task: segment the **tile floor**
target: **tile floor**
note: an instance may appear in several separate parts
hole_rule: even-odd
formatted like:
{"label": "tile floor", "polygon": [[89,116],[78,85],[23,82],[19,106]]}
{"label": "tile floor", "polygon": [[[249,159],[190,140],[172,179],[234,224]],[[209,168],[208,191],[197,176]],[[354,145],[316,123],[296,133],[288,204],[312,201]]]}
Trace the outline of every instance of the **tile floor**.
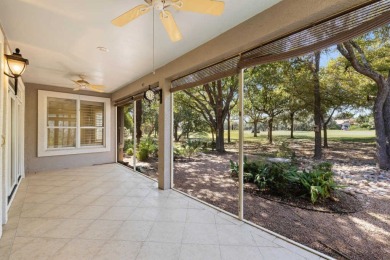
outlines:
{"label": "tile floor", "polygon": [[0,259],[160,259],[278,259],[321,259],[317,256],[213,209],[172,190],[162,191],[157,189],[157,183],[116,164],[31,174],[22,181],[9,213],[9,221],[3,228],[3,236],[0,242]]}

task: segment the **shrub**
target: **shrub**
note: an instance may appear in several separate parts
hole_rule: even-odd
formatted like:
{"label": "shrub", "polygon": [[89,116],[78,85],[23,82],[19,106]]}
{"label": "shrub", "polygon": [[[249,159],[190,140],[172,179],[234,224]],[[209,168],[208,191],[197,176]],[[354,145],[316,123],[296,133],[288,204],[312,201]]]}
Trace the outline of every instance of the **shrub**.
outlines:
{"label": "shrub", "polygon": [[289,172],[295,170],[295,168],[289,164],[285,163],[262,163],[259,172],[255,177],[254,183],[261,189],[266,189],[273,194],[284,195],[288,194],[290,190],[290,183],[286,178]]}
{"label": "shrub", "polygon": [[[248,164],[247,157],[244,157],[244,177],[243,175],[244,182],[253,182],[255,177],[255,176],[252,172],[248,172]],[[239,171],[239,164],[231,160],[230,161],[230,166],[231,176],[234,177],[238,177]]]}
{"label": "shrub", "polygon": [[[244,159],[244,182],[254,182],[260,190],[269,192],[272,194],[283,196],[300,196],[309,197],[312,203],[316,203],[320,199],[324,199],[329,198],[334,190],[340,187],[336,185],[333,178],[332,165],[331,163],[327,162],[320,163],[314,166],[312,170],[306,171],[298,171],[297,167],[289,163],[275,163],[260,161],[249,162],[245,156]],[[237,177],[239,172],[239,164],[231,160],[230,161],[230,168],[232,177]]]}
{"label": "shrub", "polygon": [[124,145],[123,150],[127,152],[128,149],[133,147],[133,140],[129,139],[127,139],[124,141]]}
{"label": "shrub", "polygon": [[140,161],[146,161],[149,157],[149,155],[148,150],[144,149],[140,149],[137,153],[137,159]]}
{"label": "shrub", "polygon": [[[244,174],[243,178],[245,183],[252,183],[254,182],[257,171],[260,167],[259,168],[260,161],[256,162],[248,162],[248,160],[246,156],[244,158]],[[230,161],[230,166],[231,176],[234,177],[238,177],[239,171],[239,164],[231,160]]]}
{"label": "shrub", "polygon": [[254,181],[255,176],[251,173],[248,173],[244,172],[243,181],[246,183],[253,183]]}
{"label": "shrub", "polygon": [[230,169],[232,177],[234,177],[238,176],[239,172],[239,164],[231,160],[230,161]]}
{"label": "shrub", "polygon": [[182,146],[181,153],[182,151],[183,156],[187,157],[189,159],[197,153],[202,147],[202,142],[197,140],[187,140]]}
{"label": "shrub", "polygon": [[287,177],[290,181],[299,185],[302,190],[303,188],[303,194],[309,196],[312,203],[316,203],[320,199],[325,199],[331,197],[332,192],[336,189],[341,187],[335,184],[335,182],[333,177],[334,175],[332,171],[331,172],[332,164],[328,163],[321,163],[315,166],[314,166],[312,171],[306,172],[307,171],[299,172],[293,172]]}
{"label": "shrub", "polygon": [[216,143],[213,141],[207,142],[209,141],[201,141],[201,149],[204,151],[212,150],[213,152],[216,148]]}
{"label": "shrub", "polygon": [[158,148],[156,142],[151,138],[144,138],[146,139],[142,139],[139,145],[137,153],[137,159],[141,161],[145,161],[151,156],[157,156]]}
{"label": "shrub", "polygon": [[133,156],[134,152],[133,153],[133,148],[129,148],[126,150],[126,154],[129,156]]}
{"label": "shrub", "polygon": [[177,158],[182,156],[183,155],[182,150],[176,147],[175,147],[173,152],[174,160],[177,159]]}

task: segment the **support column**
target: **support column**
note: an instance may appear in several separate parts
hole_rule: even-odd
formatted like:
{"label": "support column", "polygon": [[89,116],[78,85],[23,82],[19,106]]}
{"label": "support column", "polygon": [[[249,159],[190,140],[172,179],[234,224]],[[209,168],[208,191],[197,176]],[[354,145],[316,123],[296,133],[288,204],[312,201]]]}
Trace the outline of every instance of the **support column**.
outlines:
{"label": "support column", "polygon": [[136,121],[137,113],[137,107],[135,101],[133,104],[133,170],[136,171],[137,157],[136,158],[137,152],[137,133],[136,135],[137,129],[137,119]]}
{"label": "support column", "polygon": [[172,98],[172,94],[170,91],[171,86],[171,82],[166,80],[161,80],[159,83],[159,87],[161,88],[162,92],[161,102],[159,108],[159,146],[158,157],[159,161],[158,166],[158,188],[164,190],[172,188],[171,184],[172,180],[171,172],[172,166],[172,125],[173,119]]}
{"label": "support column", "polygon": [[243,190],[243,186],[244,160],[244,152],[243,148],[244,138],[244,97],[244,70],[242,69],[239,74],[239,206],[238,204],[239,211],[239,217],[242,221],[244,218],[244,210],[243,203],[244,197]]}
{"label": "support column", "polygon": [[117,160],[122,163],[124,158],[123,150],[124,148],[124,107],[117,107]]}

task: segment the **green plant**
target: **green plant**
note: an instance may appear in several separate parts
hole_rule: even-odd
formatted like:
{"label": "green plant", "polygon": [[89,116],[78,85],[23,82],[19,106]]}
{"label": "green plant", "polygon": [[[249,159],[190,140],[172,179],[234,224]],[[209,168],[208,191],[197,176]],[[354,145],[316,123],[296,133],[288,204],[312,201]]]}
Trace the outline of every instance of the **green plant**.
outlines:
{"label": "green plant", "polygon": [[334,175],[331,169],[333,164],[326,162],[317,165],[313,167],[313,170],[309,171],[295,172],[291,172],[288,177],[288,180],[298,185],[303,191],[303,195],[307,195],[310,196],[310,199],[313,204],[317,202],[320,199],[325,199],[331,197],[333,191],[341,186],[336,185],[334,179]]}
{"label": "green plant", "polygon": [[239,172],[239,164],[231,160],[230,161],[230,168],[231,174],[234,178],[234,176],[238,176]]}
{"label": "green plant", "polygon": [[244,182],[247,183],[253,183],[254,181],[255,176],[251,173],[248,173],[244,172],[243,179]]}
{"label": "green plant", "polygon": [[128,149],[133,147],[133,140],[129,139],[127,139],[124,141],[124,145],[123,150],[127,152]]}
{"label": "green plant", "polygon": [[[255,183],[260,190],[269,192],[276,195],[285,196],[300,196],[309,197],[312,203],[316,203],[320,199],[324,199],[329,198],[334,190],[340,187],[336,185],[334,179],[333,180],[332,164],[328,162],[323,162],[313,166],[313,169],[309,171],[298,171],[298,168],[294,164],[288,163],[276,163],[260,161],[248,161],[247,157],[244,157],[244,182],[250,182]],[[239,164],[231,160],[230,161],[230,169],[232,177],[237,177],[239,172]]]}
{"label": "green plant", "polygon": [[133,149],[134,148],[129,148],[126,150],[126,154],[129,156],[132,156],[134,154]]}
{"label": "green plant", "polygon": [[188,140],[184,143],[183,143],[181,151],[183,155],[189,159],[197,153],[202,147],[202,142],[198,140]]}
{"label": "green plant", "polygon": [[[230,166],[231,176],[234,177],[238,177],[239,173],[239,164],[231,160],[230,161]],[[244,182],[249,183],[247,182],[251,183],[254,182],[255,175],[253,173],[249,172],[244,172],[243,178]],[[244,169],[245,171],[245,166],[247,162],[247,160],[245,156],[244,159]]]}
{"label": "green plant", "polygon": [[283,163],[262,163],[261,168],[255,178],[255,182],[260,189],[266,189],[270,192],[274,194],[285,195],[289,193],[291,187],[289,182],[286,177],[288,173],[295,170],[295,167],[289,164]]}
{"label": "green plant", "polygon": [[137,153],[137,159],[140,161],[146,161],[149,157],[148,150],[144,149],[140,149]]}
{"label": "green plant", "polygon": [[331,172],[333,166],[332,163],[328,162],[322,162],[318,164],[313,167],[313,169],[315,169],[326,172]]}
{"label": "green plant", "polygon": [[173,153],[173,154],[175,158],[178,157],[182,156],[183,155],[182,150],[177,147],[175,147]]}
{"label": "green plant", "polygon": [[146,139],[142,139],[139,145],[137,153],[137,159],[141,161],[145,161],[151,156],[157,156],[158,148],[157,143],[151,138],[144,138]]}

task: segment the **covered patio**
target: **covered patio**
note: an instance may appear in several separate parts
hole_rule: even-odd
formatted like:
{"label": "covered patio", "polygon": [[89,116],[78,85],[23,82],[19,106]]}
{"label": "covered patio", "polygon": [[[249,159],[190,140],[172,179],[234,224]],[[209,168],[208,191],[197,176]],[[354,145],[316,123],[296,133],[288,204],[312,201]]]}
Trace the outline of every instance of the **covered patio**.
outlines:
{"label": "covered patio", "polygon": [[[244,215],[244,99],[245,71],[252,66],[283,60],[323,49],[386,24],[390,21],[390,3],[385,0],[339,0],[317,1],[313,0],[225,1],[208,0],[202,1],[205,6],[219,5],[218,15],[210,16],[208,7],[200,11],[193,0],[190,10],[181,10],[186,1],[141,0],[133,1],[61,1],[1,0],[0,5],[0,126],[1,144],[0,153],[0,259],[334,259],[322,253],[250,222]],[[214,82],[228,76],[235,77],[237,90],[230,97],[236,97],[238,130],[237,157],[239,165],[235,195],[237,212],[232,214],[175,190],[174,179],[174,94]],[[150,108],[154,103],[153,125],[148,138],[153,133],[154,157],[153,180],[142,175],[140,159],[142,132],[142,101]],[[19,57],[21,52],[31,63],[16,76],[9,65],[9,57]],[[172,40],[172,31],[164,27],[171,11],[174,15],[183,35]],[[114,27],[118,14],[125,15],[130,8],[138,9],[138,13],[127,16],[129,25],[123,28]],[[221,107],[213,112],[221,118],[214,123],[219,126],[219,145],[224,144],[224,121]],[[133,122],[129,129],[125,128],[125,118],[131,114]],[[129,152],[133,155],[130,167],[124,167],[126,157]],[[218,93],[218,103],[223,104],[221,87]],[[132,2],[137,2],[140,6],[134,7]],[[171,28],[177,25],[171,20]],[[306,223],[297,221],[300,226]]]}
{"label": "covered patio", "polygon": [[0,259],[214,259],[321,259],[321,257],[284,241],[268,233],[251,226],[173,190],[164,191],[157,189],[157,183],[117,164],[103,165],[57,171],[28,174],[22,182],[9,213],[8,223],[4,226],[3,237],[0,241]]}

